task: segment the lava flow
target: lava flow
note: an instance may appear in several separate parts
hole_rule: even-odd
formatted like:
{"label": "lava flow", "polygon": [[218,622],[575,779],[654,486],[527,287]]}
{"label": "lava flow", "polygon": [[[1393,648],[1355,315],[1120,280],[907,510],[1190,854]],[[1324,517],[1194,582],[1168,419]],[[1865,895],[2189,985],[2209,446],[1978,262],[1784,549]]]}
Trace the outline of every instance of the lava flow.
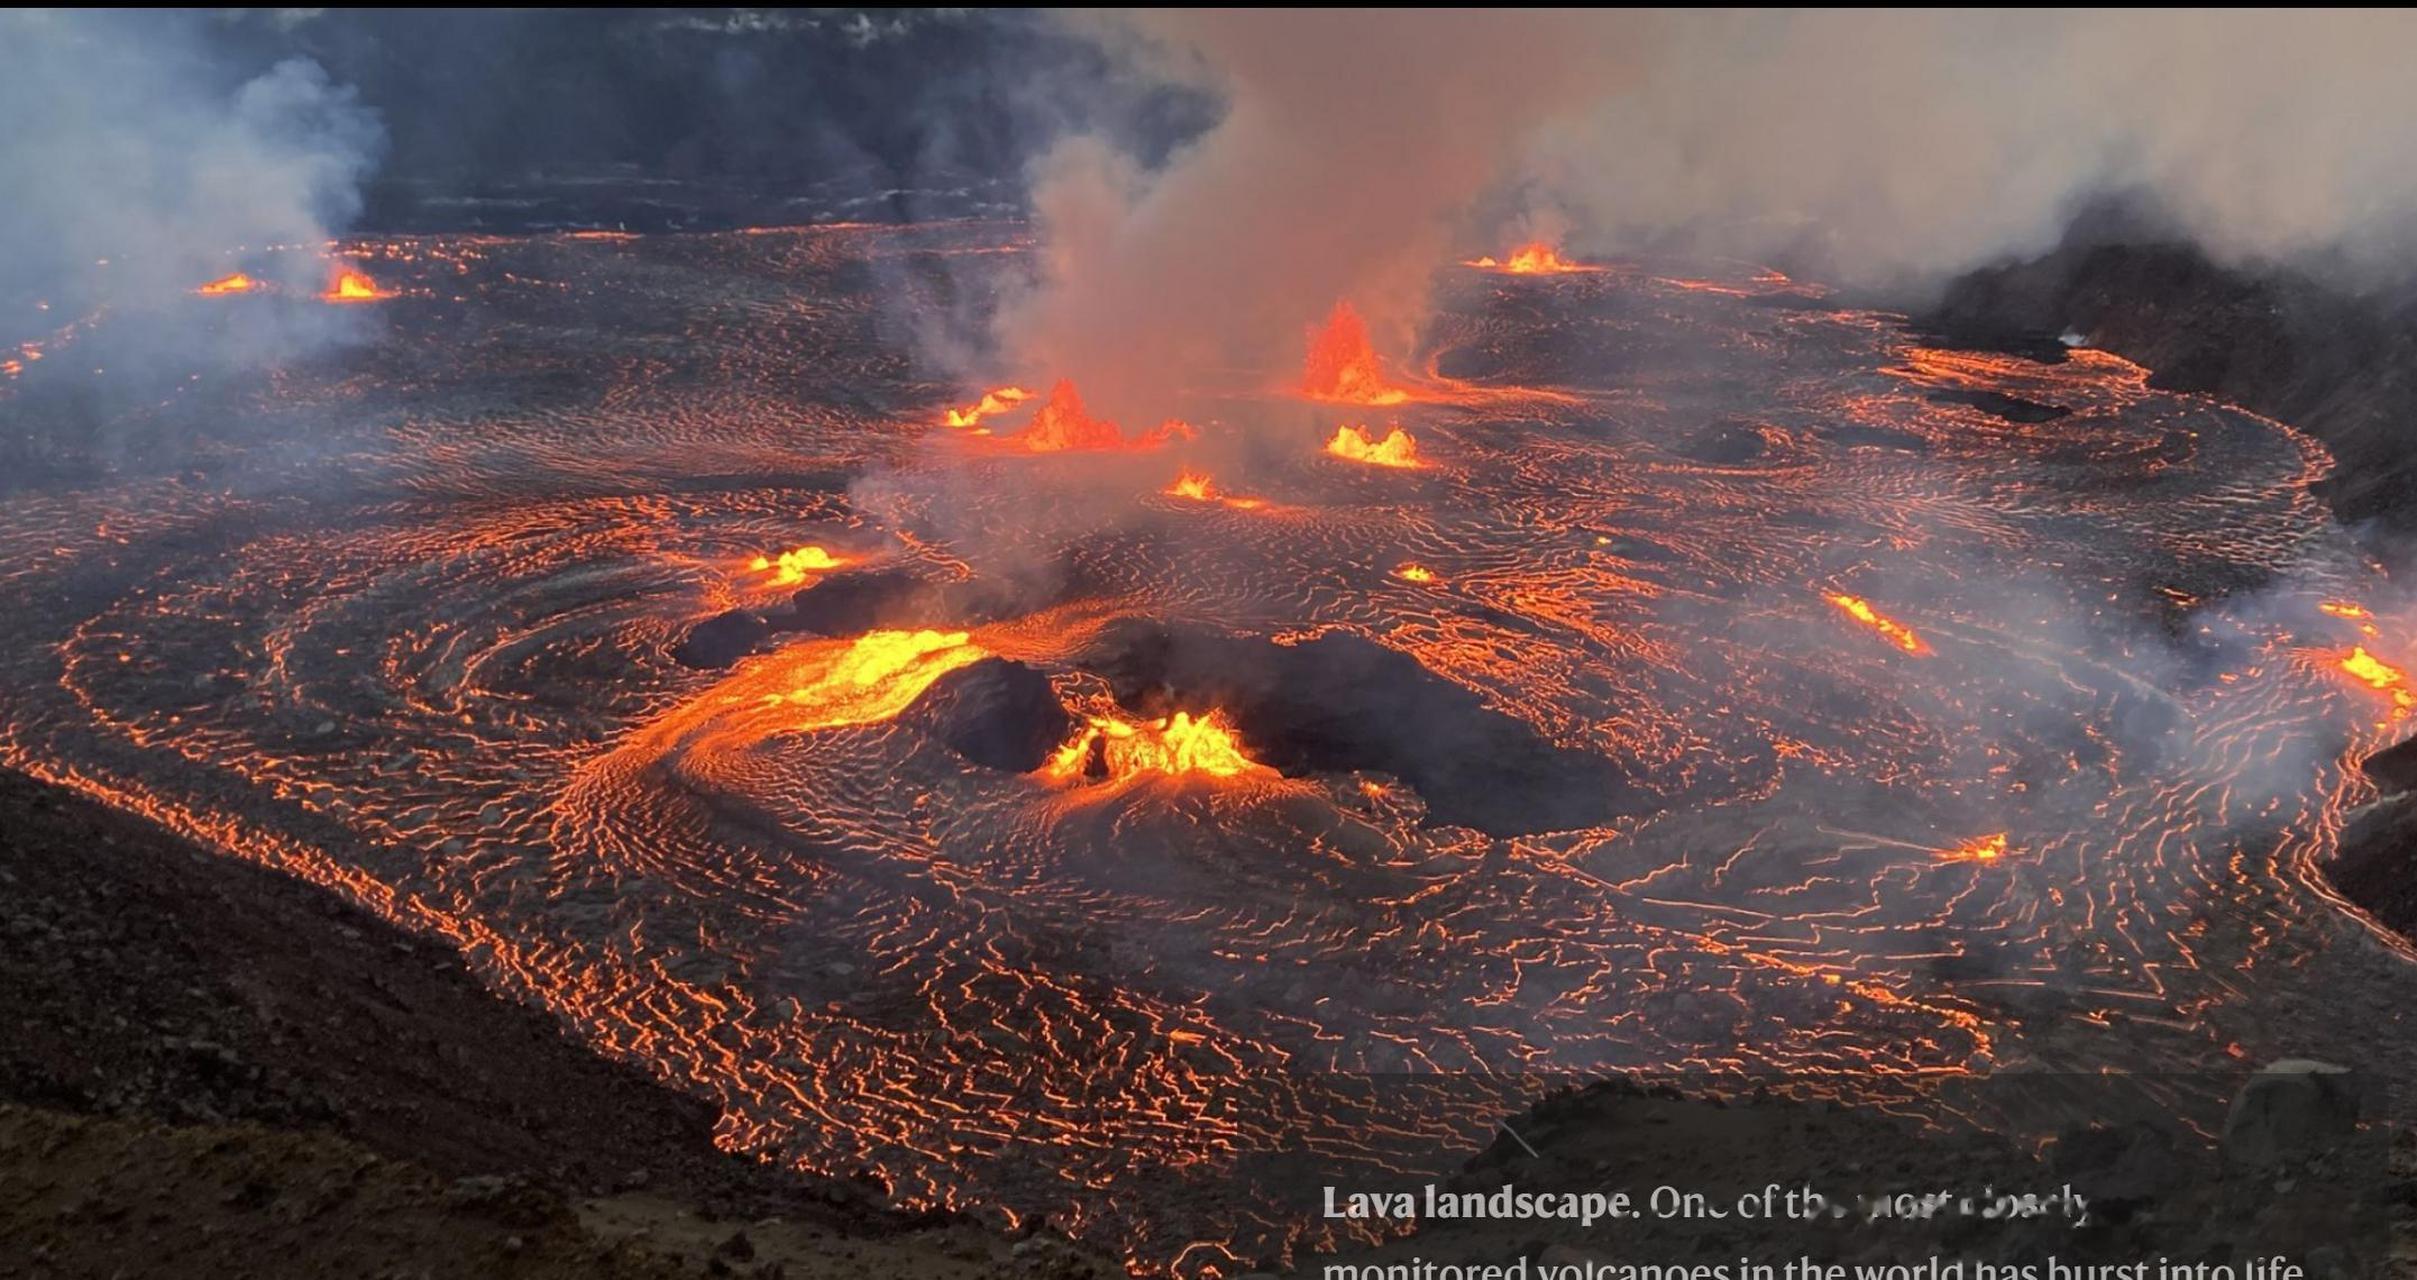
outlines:
{"label": "lava flow", "polygon": [[1325,451],[1333,456],[1364,464],[1403,469],[1415,469],[1425,466],[1419,456],[1414,437],[1396,425],[1383,439],[1372,441],[1366,429],[1356,424],[1339,425],[1325,446]]}
{"label": "lava flow", "polygon": [[1903,651],[1914,656],[1928,656],[1932,649],[1909,627],[1876,611],[1867,601],[1855,596],[1839,593],[1829,593],[1824,598],[1857,621],[1873,629]]}
{"label": "lava flow", "polygon": [[1011,411],[1030,398],[1030,392],[1018,386],[1007,386],[987,391],[978,402],[963,409],[947,409],[943,423],[950,428],[976,428],[984,418]]}
{"label": "lava flow", "polygon": [[2390,695],[2396,706],[2406,709],[2417,703],[2417,689],[2413,689],[2405,672],[2375,656],[2361,645],[2340,659],[2340,667],[2365,686]]}
{"label": "lava flow", "polygon": [[206,296],[218,296],[251,292],[258,288],[257,280],[247,274],[238,272],[211,281],[197,287],[196,293]]}
{"label": "lava flow", "polygon": [[781,728],[791,731],[806,731],[886,721],[904,711],[939,677],[988,656],[965,632],[924,631],[876,631],[841,645],[814,645],[769,668],[774,679],[787,688],[761,694],[764,703],[782,712]]}
{"label": "lava flow", "polygon": [[[944,269],[1020,280],[1036,266],[1027,229],[954,221],[625,237],[419,236],[357,250],[410,305],[271,378],[203,377],[161,404],[132,396],[71,490],[0,486],[0,764],[89,793],[460,946],[485,981],[713,1111],[719,1143],[751,1158],[869,1181],[899,1205],[1078,1235],[1148,1272],[1232,1278],[1337,1239],[1293,1175],[1312,1152],[1333,1186],[1455,1168],[1540,1089],[1606,1073],[1699,1074],[1917,1110],[1926,1083],[2012,1064],[2047,1074],[2161,1073],[2179,1100],[2236,1045],[2404,1071],[2403,969],[2309,885],[2369,785],[2351,765],[2411,691],[2389,639],[2407,630],[2393,585],[2311,494],[2334,461],[2304,434],[2101,358],[1939,354],[1887,316],[1734,263],[1689,266],[1715,289],[1622,269],[1537,289],[1454,273],[1410,384],[1379,365],[1344,307],[1298,388],[1278,368],[1175,405],[1213,433],[1200,449],[1147,457],[1063,384],[1041,400],[965,391],[955,432],[887,333],[944,328],[934,291],[879,292]],[[1412,388],[1423,416],[1376,439],[1297,393],[1364,401]],[[208,466],[121,446],[202,435]],[[1245,481],[1270,507],[1246,518],[1217,505]]]}
{"label": "lava flow", "polygon": [[1993,862],[2008,854],[2008,834],[2001,832],[1969,840],[1953,848],[1940,850],[1938,856],[1940,860],[1951,862]]}
{"label": "lava flow", "polygon": [[820,546],[805,546],[778,553],[777,557],[757,556],[750,563],[750,569],[760,573],[771,573],[769,585],[776,586],[796,585],[807,581],[810,575],[828,572],[845,567],[848,562],[832,554]]}

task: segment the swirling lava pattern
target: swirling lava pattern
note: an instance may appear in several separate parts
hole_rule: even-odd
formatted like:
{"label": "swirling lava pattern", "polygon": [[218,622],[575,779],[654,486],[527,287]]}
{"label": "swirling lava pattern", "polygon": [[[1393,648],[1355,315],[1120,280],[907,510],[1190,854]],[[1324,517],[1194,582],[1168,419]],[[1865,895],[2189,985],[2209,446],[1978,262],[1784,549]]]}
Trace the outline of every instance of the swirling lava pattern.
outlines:
{"label": "swirling lava pattern", "polygon": [[[1899,325],[1765,272],[1459,275],[1412,402],[1371,417],[1244,387],[1202,401],[1199,440],[1135,453],[1028,456],[939,424],[967,388],[917,380],[898,339],[1027,247],[1016,227],[965,225],[692,236],[406,240],[359,247],[393,298],[374,343],[325,364],[214,392],[250,429],[210,471],[6,497],[6,758],[459,940],[498,987],[541,1001],[590,1041],[720,1105],[730,1148],[881,1180],[902,1201],[1053,1220],[1154,1268],[1213,1275],[1324,1239],[1297,1204],[1243,1185],[1261,1152],[1306,1149],[1381,1166],[1480,1141],[1527,1071],[1835,1072],[1841,1090],[1988,1068],[2191,1069],[2279,1051],[2395,1054],[2386,1020],[2342,1016],[2341,1001],[2389,989],[2401,964],[2310,876],[2358,788],[2343,760],[2390,733],[2394,704],[2337,669],[2350,646],[2417,659],[2322,601],[2394,607],[2307,490],[2329,459],[2289,428],[2206,400],[2152,391],[2140,369],[2086,350],[2059,364],[1924,348]],[[1100,706],[1102,684],[1071,661],[1105,624],[1136,615],[1294,643],[1338,629],[1387,645],[1554,742],[1615,764],[1642,814],[1603,827],[1496,836],[1426,821],[1423,798],[1397,778],[1269,772],[1079,783],[974,766],[900,716],[924,682],[987,653],[1041,666],[1070,705]],[[666,653],[698,619],[768,598],[752,557],[811,544],[855,563],[1046,583],[1006,614],[951,620],[867,677],[852,640],[792,636],[723,672],[681,668]],[[1346,421],[1410,431],[1419,469],[1360,467],[1323,448]],[[1246,503],[1165,494],[1194,466]],[[1349,1073],[1400,1073],[1400,1088],[1355,1092]]]}

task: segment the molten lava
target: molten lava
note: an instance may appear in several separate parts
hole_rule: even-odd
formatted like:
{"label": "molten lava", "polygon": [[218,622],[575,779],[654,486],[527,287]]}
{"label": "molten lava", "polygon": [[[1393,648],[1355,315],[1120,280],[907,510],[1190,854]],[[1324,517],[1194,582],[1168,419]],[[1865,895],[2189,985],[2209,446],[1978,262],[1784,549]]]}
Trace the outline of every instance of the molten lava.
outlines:
{"label": "molten lava", "polygon": [[365,273],[351,267],[339,267],[335,273],[328,288],[320,296],[323,301],[346,303],[382,300],[394,297],[392,292],[383,290]]}
{"label": "molten lava", "polygon": [[1387,467],[1414,469],[1422,466],[1413,437],[1397,426],[1380,441],[1372,441],[1362,426],[1346,424],[1339,427],[1324,448],[1329,454],[1352,461]]}
{"label": "molten lava", "polygon": [[968,632],[874,631],[838,650],[820,645],[808,648],[785,674],[791,686],[786,692],[764,694],[766,706],[803,710],[803,718],[784,720],[785,729],[810,730],[873,723],[892,719],[914,703],[939,677],[989,656],[987,651],[971,642]]}
{"label": "molten lava", "polygon": [[751,561],[750,568],[755,571],[772,573],[770,584],[777,586],[795,585],[806,581],[809,574],[830,571],[843,567],[846,561],[832,555],[821,546],[806,546],[779,553],[777,557],[758,556]]}
{"label": "molten lava", "polygon": [[247,274],[237,272],[206,283],[198,287],[195,292],[208,297],[251,292],[258,288],[258,282]]}
{"label": "molten lava", "polygon": [[2008,854],[2008,833],[2001,832],[1969,840],[1955,847],[1937,851],[1940,861],[1959,862],[1986,862],[1998,860]]}
{"label": "molten lava", "polygon": [[1432,570],[1416,563],[1406,563],[1394,569],[1394,576],[1409,582],[1425,584],[1437,581],[1439,576]]}
{"label": "molten lava", "polygon": [[[1265,499],[1230,495],[1219,490],[1214,480],[1206,474],[1186,470],[1162,492],[1165,496],[1203,503],[1213,503],[1237,510],[1258,510],[1266,505]],[[1145,437],[1137,446],[1146,446],[1156,440],[1156,432],[1150,437]]]}
{"label": "molten lava", "polygon": [[952,408],[946,411],[945,425],[954,428],[973,428],[985,417],[1006,412],[1020,405],[1031,397],[1031,392],[1016,386],[1006,386],[986,392],[978,403],[961,410]]}
{"label": "molten lava", "polygon": [[2417,689],[2412,689],[2405,672],[2369,653],[2363,646],[2358,646],[2340,660],[2341,668],[2367,686],[2390,695],[2396,706],[2405,709],[2417,703]]}
{"label": "molten lava", "polygon": [[1386,383],[1368,338],[1365,324],[1348,302],[1338,302],[1322,329],[1312,331],[1301,391],[1315,398],[1371,405],[1401,404],[1409,398],[1407,392]]}
{"label": "molten lava", "polygon": [[1179,710],[1160,722],[1135,722],[1111,715],[1093,716],[1043,767],[1043,772],[1055,781],[1072,782],[1087,778],[1123,780],[1150,775],[1204,775],[1225,779],[1268,769],[1247,756],[1221,712],[1213,710],[1197,717]]}
{"label": "molten lava", "polygon": [[1866,601],[1854,596],[1831,592],[1826,597],[1830,602],[1851,617],[1878,632],[1906,653],[1916,656],[1928,656],[1932,650],[1914,631],[1905,625],[1878,612]]}
{"label": "molten lava", "polygon": [[1119,449],[1127,444],[1116,423],[1090,416],[1071,379],[1060,379],[1043,405],[1026,428],[1011,439],[1022,448],[1035,452]]}
{"label": "molten lava", "polygon": [[1586,273],[1601,269],[1563,259],[1552,245],[1538,241],[1524,245],[1515,250],[1506,261],[1499,261],[1489,256],[1476,259],[1465,265],[1521,275]]}

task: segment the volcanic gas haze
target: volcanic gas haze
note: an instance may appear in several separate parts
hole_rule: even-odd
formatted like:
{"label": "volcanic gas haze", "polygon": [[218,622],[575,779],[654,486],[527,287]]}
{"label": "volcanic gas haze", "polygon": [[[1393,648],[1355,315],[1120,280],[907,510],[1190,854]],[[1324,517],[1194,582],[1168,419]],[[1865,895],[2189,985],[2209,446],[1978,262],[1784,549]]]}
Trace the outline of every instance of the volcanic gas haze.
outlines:
{"label": "volcanic gas haze", "polygon": [[1004,314],[997,332],[1015,367],[1063,371],[1120,412],[1166,413],[1172,388],[1222,384],[1233,369],[1272,370],[1285,366],[1292,337],[1347,297],[1366,312],[1382,347],[1404,350],[1438,263],[1447,261],[1458,215],[1479,190],[1514,170],[1526,139],[1539,126],[1595,98],[1625,75],[1640,18],[1613,22],[1579,14],[1410,11],[1399,13],[1157,11],[1073,19],[1108,47],[1161,74],[1213,88],[1226,102],[1222,120],[1153,173],[1094,137],[1073,138],[1036,164],[1033,201],[1047,259],[1041,289]]}

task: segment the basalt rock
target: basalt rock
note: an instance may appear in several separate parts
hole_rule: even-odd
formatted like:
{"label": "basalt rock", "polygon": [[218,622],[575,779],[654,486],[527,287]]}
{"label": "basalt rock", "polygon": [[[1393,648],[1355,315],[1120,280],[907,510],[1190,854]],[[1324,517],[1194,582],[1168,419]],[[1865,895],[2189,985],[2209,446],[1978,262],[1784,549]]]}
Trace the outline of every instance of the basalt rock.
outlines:
{"label": "basalt rock", "polygon": [[2390,793],[2417,790],[2417,736],[2368,756],[2362,763],[2362,771],[2381,788]]}
{"label": "basalt rock", "polygon": [[834,573],[795,595],[788,611],[775,620],[782,627],[830,637],[846,637],[884,629],[911,629],[937,625],[938,584],[911,569],[881,568]]}
{"label": "basalt rock", "polygon": [[2342,894],[2385,925],[2406,936],[2417,935],[2417,792],[2384,799],[2354,812],[2344,826],[2333,861],[2323,867],[2328,878]]}
{"label": "basalt rock", "polygon": [[742,610],[732,610],[697,624],[672,650],[674,660],[692,668],[717,669],[728,667],[747,655],[772,634],[772,628],[760,617]]}
{"label": "basalt rock", "polygon": [[2406,294],[2361,296],[2289,270],[2226,265],[2159,229],[2101,214],[2078,219],[2062,245],[2042,257],[1974,271],[1953,282],[1927,322],[1950,341],[2004,349],[2054,351],[2046,340],[2068,335],[2147,366],[2154,387],[2207,392],[2301,427],[2329,447],[2341,464],[2318,488],[2345,523],[2376,521],[2388,528],[2417,528],[2417,446],[2404,426],[2417,411],[2417,311]]}
{"label": "basalt rock", "polygon": [[1353,634],[1337,632],[1298,645],[1136,621],[1109,628],[1081,661],[1107,678],[1120,703],[1145,715],[1222,708],[1254,758],[1292,776],[1359,770],[1395,775],[1420,793],[1434,822],[1468,826],[1496,836],[1597,826],[1644,803],[1611,760],[1546,741],[1524,722],[1486,706],[1476,694],[1426,669],[1414,658]]}
{"label": "basalt rock", "polygon": [[2263,1169],[2295,1162],[2327,1151],[2356,1132],[2360,1109],[2359,1096],[2348,1068],[2306,1059],[2284,1059],[2268,1065],[2251,1078],[2235,1096],[2223,1130],[2222,1149],[2227,1162]]}
{"label": "basalt rock", "polygon": [[978,765],[1024,773],[1039,768],[1071,734],[1073,723],[1044,673],[1023,663],[997,658],[988,658],[941,676],[920,698],[905,719]]}

